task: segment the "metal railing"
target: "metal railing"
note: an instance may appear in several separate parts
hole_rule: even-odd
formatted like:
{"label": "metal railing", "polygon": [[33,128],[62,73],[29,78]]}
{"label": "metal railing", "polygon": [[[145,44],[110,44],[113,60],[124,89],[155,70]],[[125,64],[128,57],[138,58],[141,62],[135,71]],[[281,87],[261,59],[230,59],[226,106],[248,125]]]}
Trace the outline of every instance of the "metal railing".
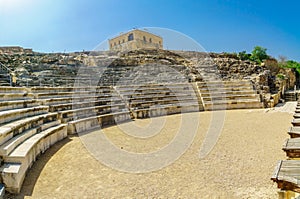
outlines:
{"label": "metal railing", "polygon": [[13,71],[0,62],[0,72],[3,73],[3,72],[7,73],[7,74],[9,77],[9,83],[11,87],[12,85],[12,74],[11,74]]}

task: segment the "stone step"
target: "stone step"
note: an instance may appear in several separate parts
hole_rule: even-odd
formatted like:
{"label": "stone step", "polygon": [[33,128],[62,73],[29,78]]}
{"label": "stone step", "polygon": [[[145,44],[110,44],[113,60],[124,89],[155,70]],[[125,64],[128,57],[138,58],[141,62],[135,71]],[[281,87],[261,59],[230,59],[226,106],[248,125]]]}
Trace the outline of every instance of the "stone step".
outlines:
{"label": "stone step", "polygon": [[46,123],[45,123],[39,126],[28,130],[19,135],[15,136],[0,146],[0,156],[6,156],[10,154],[15,148],[27,139],[32,136],[40,132],[50,128],[56,126],[60,125],[60,121],[56,121],[58,120]]}
{"label": "stone step", "polygon": [[291,127],[288,129],[288,133],[292,139],[293,138],[300,137],[300,127]]}
{"label": "stone step", "polygon": [[121,99],[116,99],[110,100],[112,99],[109,99],[105,100],[87,101],[70,103],[60,104],[50,105],[49,107],[49,111],[52,112],[63,111],[68,110],[72,110],[81,108],[85,108],[92,107],[108,105],[111,106],[118,104],[120,104],[124,101]]}
{"label": "stone step", "polygon": [[44,105],[57,105],[67,103],[88,102],[96,100],[108,100],[112,101],[121,99],[120,98],[119,96],[106,95],[103,95],[99,96],[87,96],[83,97],[79,96],[65,97],[53,98],[41,99],[37,100],[39,101]]}
{"label": "stone step", "polygon": [[290,139],[287,139],[284,143],[282,149],[282,150],[287,153],[286,154],[288,158],[300,158],[300,138],[294,138]]}
{"label": "stone step", "polygon": [[185,103],[187,104],[173,105],[162,105],[155,107],[148,108],[142,109],[133,110],[133,114],[134,118],[145,118],[162,116],[174,114],[190,112],[196,112],[201,111],[204,109],[197,103]]}
{"label": "stone step", "polygon": [[230,90],[226,91],[222,91],[208,92],[201,92],[201,95],[202,97],[213,96],[234,95],[247,95],[256,94],[256,92],[252,89],[250,90],[242,90],[234,91]]}
{"label": "stone step", "polygon": [[57,113],[47,113],[45,114],[37,115],[29,117],[24,118],[16,121],[11,122],[7,124],[0,126],[0,145],[4,144],[6,142],[10,139],[28,130],[39,126],[45,123],[55,121],[59,118]]}
{"label": "stone step", "polygon": [[67,136],[67,130],[66,125],[60,125],[48,129],[32,136],[17,147],[9,156],[5,157],[4,162],[5,162],[1,169],[2,180],[6,187],[6,190],[12,193],[19,193],[27,170],[28,170],[36,159],[38,155],[45,152],[48,148],[57,142],[61,140]]}
{"label": "stone step", "polygon": [[99,86],[95,87],[34,87],[30,89],[32,93],[50,93],[67,92],[93,92],[100,91],[100,90],[104,92],[109,92],[113,89],[111,87],[103,86]]}
{"label": "stone step", "polygon": [[0,86],[0,91],[1,95],[3,93],[13,93],[11,94],[16,93],[20,93],[18,94],[22,93],[25,94],[29,92],[29,89],[28,89],[24,87],[18,87],[4,86]]}
{"label": "stone step", "polygon": [[263,104],[257,100],[227,100],[225,101],[216,101],[208,103],[205,103],[204,106],[205,110],[209,110],[209,111],[213,110],[238,109],[248,109],[259,108],[263,108]]}
{"label": "stone step", "polygon": [[291,123],[292,123],[293,126],[300,126],[300,119],[293,119]]}
{"label": "stone step", "polygon": [[20,100],[33,99],[34,97],[34,95],[30,93],[0,93],[0,101],[7,101]]}
{"label": "stone step", "polygon": [[0,113],[0,124],[2,124],[17,120],[23,118],[32,116],[42,114],[47,113],[49,108],[48,106],[39,106],[37,107],[33,107],[27,108],[17,109],[2,111]]}
{"label": "stone step", "polygon": [[134,102],[130,103],[130,107],[133,108],[138,108],[145,107],[143,108],[149,107],[163,105],[168,105],[166,104],[175,105],[180,105],[189,102],[189,103],[191,102],[198,103],[198,100],[195,98],[192,98],[183,100],[172,99],[156,100],[150,101]]}
{"label": "stone step", "polygon": [[207,93],[222,92],[239,91],[253,91],[253,87],[251,86],[229,87],[217,86],[213,86],[215,87],[207,87],[199,88],[200,92],[203,93]]}
{"label": "stone step", "polygon": [[68,134],[72,134],[79,133],[90,130],[96,128],[102,127],[107,125],[111,125],[123,122],[130,121],[131,121],[131,115],[129,111],[122,111],[124,112],[119,112],[106,114],[102,115],[85,118],[72,121],[68,123]]}
{"label": "stone step", "polygon": [[204,103],[212,101],[227,100],[236,100],[253,99],[257,99],[255,100],[260,101],[260,95],[258,94],[249,94],[245,95],[215,95],[204,97],[202,97],[202,98],[204,102]]}
{"label": "stone step", "polygon": [[199,87],[214,86],[222,85],[225,86],[248,86],[253,84],[249,81],[242,80],[240,81],[217,81],[197,82],[197,84]]}
{"label": "stone step", "polygon": [[2,111],[14,109],[18,109],[25,108],[34,107],[39,105],[39,103],[38,101],[33,99],[28,99],[30,100],[22,100],[6,101],[0,101],[0,111]]}
{"label": "stone step", "polygon": [[[299,177],[300,169],[300,161],[298,160],[279,160],[271,178],[273,181],[277,183],[278,188],[282,190],[283,191],[294,191],[299,190],[300,186],[300,175]],[[287,197],[283,196],[285,197],[278,197],[281,198],[294,198],[292,197]],[[286,192],[284,195],[288,195]]]}
{"label": "stone step", "polygon": [[166,95],[159,93],[158,94],[148,95],[143,95],[131,96],[133,97],[129,96],[131,98],[124,98],[125,101],[133,102],[137,100],[155,100],[172,99],[179,99],[177,100],[183,99],[196,98],[196,94],[195,93],[183,94],[176,94]]}
{"label": "stone step", "polygon": [[72,110],[68,110],[59,112],[60,117],[62,122],[65,123],[69,122],[70,121],[84,118],[93,116],[106,114],[118,112],[122,112],[124,110],[129,111],[124,103],[121,104],[109,105],[105,105],[90,107],[83,108]]}

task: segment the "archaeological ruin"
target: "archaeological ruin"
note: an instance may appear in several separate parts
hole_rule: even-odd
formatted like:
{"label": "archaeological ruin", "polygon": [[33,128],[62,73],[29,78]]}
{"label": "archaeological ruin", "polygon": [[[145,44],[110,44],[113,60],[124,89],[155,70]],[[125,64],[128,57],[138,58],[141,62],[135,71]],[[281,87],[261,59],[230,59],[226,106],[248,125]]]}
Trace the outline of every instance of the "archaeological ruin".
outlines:
{"label": "archaeological ruin", "polygon": [[[2,192],[19,193],[27,172],[34,163],[39,155],[43,154],[51,146],[70,135],[101,127],[109,126],[134,120],[190,112],[236,109],[271,108],[284,99],[286,91],[294,88],[297,78],[293,69],[274,68],[268,65],[258,64],[248,60],[241,60],[237,56],[225,54],[162,50],[162,38],[139,30],[134,30],[110,40],[110,47],[113,51],[94,52],[54,53],[44,53],[22,50],[22,48],[0,48],[0,147]],[[279,183],[280,188],[285,188],[299,191],[297,173],[300,167],[297,160],[286,160],[279,163],[278,170],[272,179]],[[284,149],[290,159],[299,158],[299,129],[300,123],[298,118],[293,121],[294,127],[290,131],[292,138],[286,142]],[[295,177],[290,177],[290,173],[285,177],[285,168],[294,168]],[[120,51],[126,43],[126,52]],[[279,73],[284,75],[284,78],[277,78]],[[139,49],[147,44],[149,48]],[[132,41],[137,43],[128,44]]]}

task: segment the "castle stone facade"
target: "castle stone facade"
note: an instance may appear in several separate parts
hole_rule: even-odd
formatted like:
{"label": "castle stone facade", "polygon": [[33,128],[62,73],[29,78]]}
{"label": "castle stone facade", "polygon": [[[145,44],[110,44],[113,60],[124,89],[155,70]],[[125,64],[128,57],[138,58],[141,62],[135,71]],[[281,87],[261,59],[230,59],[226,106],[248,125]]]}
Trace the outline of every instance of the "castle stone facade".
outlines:
{"label": "castle stone facade", "polygon": [[156,35],[143,30],[135,29],[134,30],[121,34],[120,35],[109,40],[109,49],[112,51],[125,51],[129,50],[146,49],[163,49],[163,41],[162,37]]}

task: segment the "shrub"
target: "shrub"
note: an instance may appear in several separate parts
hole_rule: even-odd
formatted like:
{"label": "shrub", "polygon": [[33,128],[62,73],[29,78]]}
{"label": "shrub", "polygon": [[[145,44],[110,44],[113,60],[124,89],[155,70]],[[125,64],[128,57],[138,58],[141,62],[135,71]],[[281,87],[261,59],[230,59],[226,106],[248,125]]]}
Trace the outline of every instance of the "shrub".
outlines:
{"label": "shrub", "polygon": [[256,62],[260,64],[261,64],[263,60],[268,59],[269,57],[266,52],[267,50],[268,49],[259,46],[255,46],[251,54],[250,60],[251,58],[251,60]]}

